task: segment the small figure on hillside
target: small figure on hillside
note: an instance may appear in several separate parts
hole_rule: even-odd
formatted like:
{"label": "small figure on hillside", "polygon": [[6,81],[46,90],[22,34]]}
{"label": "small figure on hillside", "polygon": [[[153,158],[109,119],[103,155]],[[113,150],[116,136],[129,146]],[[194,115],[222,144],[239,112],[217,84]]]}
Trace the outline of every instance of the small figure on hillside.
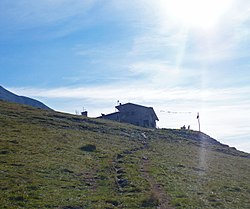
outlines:
{"label": "small figure on hillside", "polygon": [[190,130],[190,125],[188,125],[188,130]]}

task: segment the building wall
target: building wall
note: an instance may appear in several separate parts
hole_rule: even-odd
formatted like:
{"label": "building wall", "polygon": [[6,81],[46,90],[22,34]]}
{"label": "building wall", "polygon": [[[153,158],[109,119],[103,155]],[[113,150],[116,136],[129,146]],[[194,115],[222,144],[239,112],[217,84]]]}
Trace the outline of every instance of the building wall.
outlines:
{"label": "building wall", "polygon": [[152,111],[149,109],[144,107],[140,107],[132,105],[128,105],[121,108],[120,109],[120,122],[130,123],[136,125],[144,127],[156,128],[156,124],[154,116],[152,115]]}
{"label": "building wall", "polygon": [[116,107],[119,111],[120,112],[117,112],[105,115],[103,115],[97,118],[101,118],[120,122],[127,123],[143,127],[152,128],[156,128],[156,120],[158,120],[157,116],[156,116],[154,111],[153,108],[150,108],[130,103],[123,105],[116,106]]}

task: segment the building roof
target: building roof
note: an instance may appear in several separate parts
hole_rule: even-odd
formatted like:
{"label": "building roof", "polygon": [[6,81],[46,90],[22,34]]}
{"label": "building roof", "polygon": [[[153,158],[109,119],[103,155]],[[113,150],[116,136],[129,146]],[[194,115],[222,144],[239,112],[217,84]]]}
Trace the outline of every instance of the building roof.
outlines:
{"label": "building roof", "polygon": [[147,109],[147,111],[151,112],[155,119],[155,120],[159,121],[159,120],[153,108],[154,107],[148,107],[144,106],[131,103],[127,103],[125,104],[121,104],[115,107],[120,111],[124,109],[129,106],[132,106],[136,108],[140,108]]}
{"label": "building roof", "polygon": [[102,116],[96,117],[99,118],[104,118],[117,115],[121,114],[118,112],[113,112],[115,113],[105,114],[100,115]]}

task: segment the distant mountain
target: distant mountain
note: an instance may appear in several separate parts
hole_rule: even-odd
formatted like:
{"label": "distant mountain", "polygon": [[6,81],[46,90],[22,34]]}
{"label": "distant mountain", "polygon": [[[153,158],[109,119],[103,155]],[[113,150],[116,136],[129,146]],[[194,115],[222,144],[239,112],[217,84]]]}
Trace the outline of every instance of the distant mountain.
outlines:
{"label": "distant mountain", "polygon": [[38,108],[42,109],[51,110],[53,110],[41,102],[37,100],[27,97],[23,96],[19,96],[7,90],[1,86],[0,87],[0,100],[2,100],[17,103],[27,105]]}

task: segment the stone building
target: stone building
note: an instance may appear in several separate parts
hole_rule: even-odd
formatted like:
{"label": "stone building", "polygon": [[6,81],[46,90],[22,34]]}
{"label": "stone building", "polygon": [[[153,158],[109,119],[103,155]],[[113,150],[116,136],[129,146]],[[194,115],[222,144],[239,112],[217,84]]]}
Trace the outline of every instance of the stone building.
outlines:
{"label": "stone building", "polygon": [[107,119],[125,123],[129,123],[135,125],[150,128],[156,128],[156,121],[160,121],[159,120],[157,116],[152,107],[147,107],[131,103],[127,103],[125,104],[121,104],[115,107],[119,111],[109,114],[106,115],[102,114],[99,118]]}

